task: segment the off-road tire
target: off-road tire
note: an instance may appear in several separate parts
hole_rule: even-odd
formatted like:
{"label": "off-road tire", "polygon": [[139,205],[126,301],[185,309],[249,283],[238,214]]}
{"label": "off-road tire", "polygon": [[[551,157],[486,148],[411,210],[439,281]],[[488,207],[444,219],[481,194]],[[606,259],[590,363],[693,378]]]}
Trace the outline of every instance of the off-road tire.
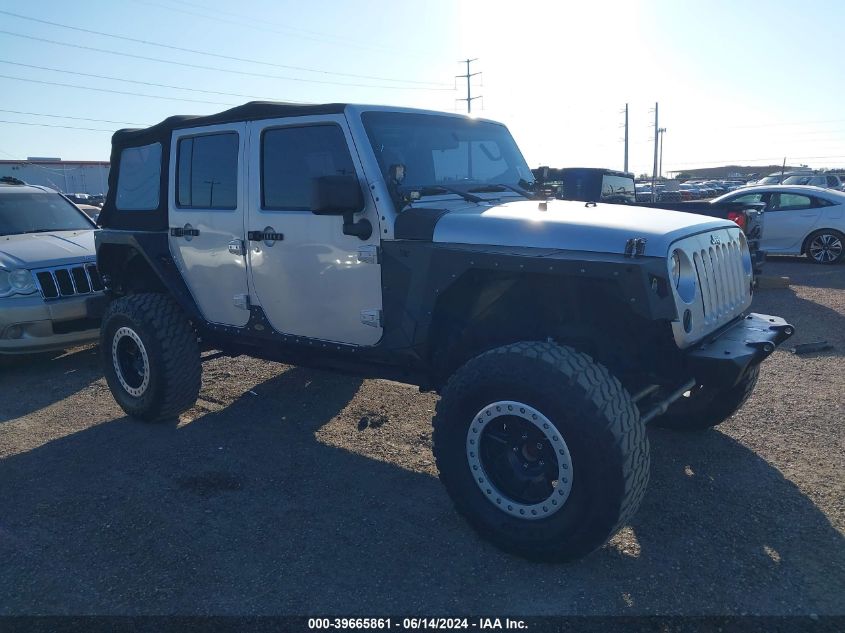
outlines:
{"label": "off-road tire", "polygon": [[[477,356],[458,369],[443,389],[434,420],[433,449],[440,477],[455,506],[479,534],[502,549],[533,560],[562,561],[579,558],[601,546],[634,515],[646,490],[650,465],[648,440],[637,409],[621,383],[592,358],[571,348],[547,342],[526,341],[502,346]],[[478,486],[468,464],[467,435],[476,413],[493,401],[512,400],[528,405],[548,418],[568,446],[572,461],[571,490],[563,506],[550,516],[528,520],[503,512]]]}
{"label": "off-road tire", "polygon": [[[102,320],[100,342],[105,376],[115,400],[128,415],[147,421],[160,421],[174,418],[195,404],[201,384],[201,363],[197,335],[186,316],[175,302],[165,294],[143,293],[124,296],[110,303]],[[121,328],[130,328],[140,339],[147,354],[149,369],[148,384],[142,394],[135,396],[126,390],[118,377],[112,352],[112,345],[116,332]]]}
{"label": "off-road tire", "polygon": [[706,385],[696,387],[688,397],[684,397],[673,403],[665,414],[654,419],[651,424],[665,428],[683,431],[701,431],[715,426],[725,421],[741,408],[751,395],[757,383],[759,375],[759,365],[751,368],[735,386],[725,389],[710,388]]}

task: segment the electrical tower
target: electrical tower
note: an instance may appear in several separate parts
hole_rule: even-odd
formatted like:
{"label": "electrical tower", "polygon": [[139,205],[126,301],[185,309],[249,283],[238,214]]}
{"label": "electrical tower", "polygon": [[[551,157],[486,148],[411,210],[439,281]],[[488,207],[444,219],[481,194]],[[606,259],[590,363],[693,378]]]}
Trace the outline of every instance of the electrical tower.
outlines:
{"label": "electrical tower", "polygon": [[473,100],[481,98],[481,95],[475,96],[471,96],[471,77],[482,74],[481,72],[471,73],[470,70],[470,64],[475,61],[477,61],[477,58],[461,60],[459,63],[465,63],[467,71],[465,75],[457,75],[456,78],[466,78],[466,91],[467,89],[466,97],[457,99],[461,101],[466,101],[467,105],[467,112],[471,114],[471,106]]}
{"label": "electrical tower", "polygon": [[658,170],[658,156],[659,130],[658,109],[659,105],[656,101],[654,111],[654,152],[651,194],[652,202],[656,202],[656,182]]}
{"label": "electrical tower", "polygon": [[659,159],[659,168],[658,173],[660,178],[662,179],[662,172],[663,150],[663,135],[667,130],[667,128],[658,128],[657,132],[658,132],[660,140]]}

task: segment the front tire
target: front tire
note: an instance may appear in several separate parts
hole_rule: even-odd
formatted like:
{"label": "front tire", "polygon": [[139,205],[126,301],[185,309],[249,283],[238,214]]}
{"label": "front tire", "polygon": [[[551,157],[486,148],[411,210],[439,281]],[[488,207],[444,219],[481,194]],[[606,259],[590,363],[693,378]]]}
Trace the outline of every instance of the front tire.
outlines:
{"label": "front tire", "polygon": [[180,308],[166,294],[144,293],[125,296],[110,303],[102,320],[100,346],[107,382],[116,401],[128,415],[148,421],[157,421],[175,418],[196,403],[201,383],[201,365],[196,333]]}
{"label": "front tire", "polygon": [[828,265],[836,264],[842,261],[845,254],[845,235],[836,230],[828,229],[815,232],[807,238],[805,252],[810,260],[817,264]]}
{"label": "front tire", "polygon": [[759,379],[759,365],[748,370],[736,385],[726,389],[704,385],[698,385],[686,395],[673,403],[665,414],[654,419],[652,425],[682,431],[701,431],[715,426],[725,421],[741,408],[751,395]]}
{"label": "front tire", "polygon": [[457,509],[481,535],[505,550],[534,560],[561,561],[582,557],[605,543],[635,512],[646,490],[650,463],[648,441],[636,408],[624,388],[606,369],[586,355],[553,343],[522,342],[497,348],[472,359],[454,374],[444,389],[434,421],[434,453],[441,479]]}

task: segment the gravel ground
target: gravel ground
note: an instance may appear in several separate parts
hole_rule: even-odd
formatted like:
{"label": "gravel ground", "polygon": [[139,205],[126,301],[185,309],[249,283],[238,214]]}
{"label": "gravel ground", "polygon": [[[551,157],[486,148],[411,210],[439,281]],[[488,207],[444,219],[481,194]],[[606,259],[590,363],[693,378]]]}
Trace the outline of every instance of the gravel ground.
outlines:
{"label": "gravel ground", "polygon": [[[431,453],[430,421],[437,398],[400,383],[358,379],[242,358],[208,361],[200,402],[177,423],[150,425],[127,419],[111,398],[92,347],[0,372],[0,614],[392,614],[402,616],[444,614],[845,614],[845,415],[845,266],[819,267],[794,258],[769,262],[766,274],[790,276],[792,287],[758,292],[753,309],[786,317],[799,328],[794,338],[765,363],[759,387],[744,408],[717,431],[686,435],[651,429],[652,482],[638,515],[604,549],[568,566],[533,564],[507,555],[479,540],[455,512],[437,480]],[[794,343],[828,340],[835,349],[804,357],[789,352]]]}

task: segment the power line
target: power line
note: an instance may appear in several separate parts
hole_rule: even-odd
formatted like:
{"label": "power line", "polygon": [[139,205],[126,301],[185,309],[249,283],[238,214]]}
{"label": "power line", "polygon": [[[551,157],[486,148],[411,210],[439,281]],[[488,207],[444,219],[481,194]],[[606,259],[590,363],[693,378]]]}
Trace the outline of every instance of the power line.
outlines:
{"label": "power line", "polygon": [[112,129],[90,128],[85,127],[71,126],[49,124],[26,122],[0,120],[0,123],[9,124],[13,124],[29,126],[34,126],[54,128],[58,128],[80,130],[104,132],[112,133],[116,130]]}
{"label": "power line", "polygon": [[39,84],[73,88],[93,91],[149,98],[164,100],[189,102],[216,105],[233,106],[238,104],[231,103],[192,99],[177,97],[170,97],[125,91],[116,90],[56,82],[17,77],[0,74],[0,78]]}
{"label": "power line", "polygon": [[0,10],[0,14],[52,26],[95,35],[183,52],[208,56],[216,58],[293,70],[337,76],[367,79],[392,82],[425,85],[435,85],[444,86],[443,82],[424,81],[329,71],[328,70],[283,64],[221,54],[202,50],[176,46],[153,41],[125,36],[79,27],[64,24],[22,15],[8,11]]}
{"label": "power line", "polygon": [[407,87],[338,82],[323,80],[300,78],[228,69],[153,57],[75,44],[27,35],[5,30],[0,30],[1,34],[68,47],[131,58],[197,69],[241,75],[316,84],[352,87],[372,88],[390,90],[414,90],[437,91],[453,90],[453,88],[435,88],[412,86]]}
{"label": "power line", "polygon": [[122,121],[106,120],[92,118],[78,117],[73,116],[31,112],[4,109],[0,109],[0,112],[23,115],[45,117],[67,119],[83,121],[110,123],[128,125],[134,125],[146,127],[151,124],[143,123]]}
{"label": "power line", "polygon": [[[54,68],[4,60],[0,60],[0,63],[35,69],[74,75],[142,85],[156,87],[194,92],[217,95],[241,97],[253,99],[266,100],[274,100],[268,97],[245,94],[199,89],[145,81],[128,79],[119,77],[108,76]],[[305,103],[303,102],[296,102],[285,99],[287,103]]]}
{"label": "power line", "polygon": [[[364,45],[359,41],[290,27],[279,23],[262,20],[260,26],[253,21],[237,21],[217,15],[212,15],[182,8],[174,7],[147,0],[134,0],[136,3],[180,13],[195,16],[229,25],[234,25],[247,28],[286,36],[290,35],[308,40],[320,42],[328,42],[338,45],[366,50],[383,52],[387,51],[392,55],[398,55],[408,57],[420,57],[420,56],[382,47]],[[269,24],[280,27],[283,31],[265,26]],[[219,14],[226,13],[218,9],[214,11]]]}

